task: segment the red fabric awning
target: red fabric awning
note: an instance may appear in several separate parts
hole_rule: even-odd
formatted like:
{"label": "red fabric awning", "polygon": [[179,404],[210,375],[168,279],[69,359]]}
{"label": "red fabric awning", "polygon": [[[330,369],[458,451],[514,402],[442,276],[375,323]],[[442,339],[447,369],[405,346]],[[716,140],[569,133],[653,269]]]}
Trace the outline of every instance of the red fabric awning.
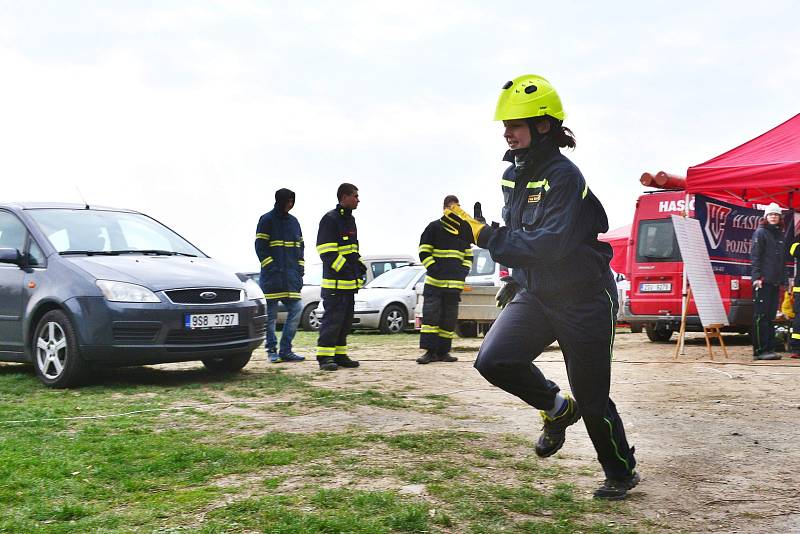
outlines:
{"label": "red fabric awning", "polygon": [[631,224],[611,230],[606,233],[598,235],[598,240],[609,243],[612,247],[614,255],[610,263],[611,268],[616,272],[628,275],[626,268],[628,246],[631,232]]}
{"label": "red fabric awning", "polygon": [[690,193],[705,193],[721,199],[739,200],[753,203],[766,204],[774,201],[783,207],[800,208],[800,113],[782,124],[747,142],[704,163],[689,168],[687,172],[686,191]]}

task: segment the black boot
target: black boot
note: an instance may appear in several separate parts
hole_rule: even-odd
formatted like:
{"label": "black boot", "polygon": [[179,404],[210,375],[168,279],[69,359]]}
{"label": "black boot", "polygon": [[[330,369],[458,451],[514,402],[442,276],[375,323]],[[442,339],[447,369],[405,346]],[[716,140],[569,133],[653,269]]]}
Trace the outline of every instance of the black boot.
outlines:
{"label": "black boot", "polygon": [[429,350],[427,350],[424,354],[416,359],[417,364],[427,364],[432,362],[439,361],[435,353]]}
{"label": "black boot", "polygon": [[627,492],[635,487],[640,482],[640,477],[638,473],[634,472],[623,479],[617,479],[607,478],[601,486],[593,493],[593,498],[603,500],[622,500],[627,496]]}
{"label": "black boot", "polygon": [[535,446],[535,451],[538,457],[548,457],[556,453],[563,445],[565,441],[565,435],[567,427],[577,422],[581,416],[578,406],[574,399],[568,396],[566,399],[567,405],[563,412],[557,417],[550,417],[543,411],[540,412],[544,423],[541,434]]}
{"label": "black boot", "polygon": [[318,360],[320,370],[327,371],[335,371],[339,368],[333,357],[327,357],[319,357]]}
{"label": "black boot", "polygon": [[356,368],[360,366],[359,362],[351,359],[346,355],[337,355],[333,358],[335,363],[338,367],[347,368]]}
{"label": "black boot", "polygon": [[438,355],[437,360],[443,362],[454,362],[458,361],[458,358],[453,356],[448,352],[447,353],[441,354]]}

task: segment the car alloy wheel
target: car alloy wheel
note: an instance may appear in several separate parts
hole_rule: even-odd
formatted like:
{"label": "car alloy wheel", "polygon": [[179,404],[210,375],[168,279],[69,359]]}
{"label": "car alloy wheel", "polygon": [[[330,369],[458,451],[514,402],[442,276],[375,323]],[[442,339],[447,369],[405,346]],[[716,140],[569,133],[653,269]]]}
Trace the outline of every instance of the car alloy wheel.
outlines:
{"label": "car alloy wheel", "polygon": [[381,317],[380,329],[383,333],[394,334],[400,333],[404,331],[406,324],[406,315],[400,307],[396,305],[389,305],[384,311]]}
{"label": "car alloy wheel", "polygon": [[45,324],[40,330],[36,342],[36,363],[42,375],[49,380],[57,380],[63,372],[68,356],[68,347],[65,333],[61,326],[57,323],[52,321]]}

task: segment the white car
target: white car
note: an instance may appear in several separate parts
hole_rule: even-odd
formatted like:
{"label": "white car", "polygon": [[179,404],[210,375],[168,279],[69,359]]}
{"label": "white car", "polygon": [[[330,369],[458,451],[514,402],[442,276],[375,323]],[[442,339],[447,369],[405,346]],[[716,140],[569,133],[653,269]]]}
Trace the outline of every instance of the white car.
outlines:
{"label": "white car", "polygon": [[486,249],[472,247],[473,263],[470,271],[466,277],[465,284],[473,286],[502,286],[501,278],[509,274],[509,269],[494,261],[491,256],[490,252]]}
{"label": "white car", "polygon": [[[355,298],[353,327],[377,329],[383,333],[392,334],[399,333],[414,327],[414,314],[418,296],[422,292],[424,284],[425,268],[420,265],[410,265],[391,270],[377,277],[356,293]],[[316,311],[316,317],[321,318],[324,314],[324,309],[321,302]]]}

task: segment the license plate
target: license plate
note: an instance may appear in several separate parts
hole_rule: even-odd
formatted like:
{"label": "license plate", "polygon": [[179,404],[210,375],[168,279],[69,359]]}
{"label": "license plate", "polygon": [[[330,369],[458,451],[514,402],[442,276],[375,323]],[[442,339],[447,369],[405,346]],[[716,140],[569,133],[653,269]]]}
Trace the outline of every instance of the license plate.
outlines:
{"label": "license plate", "polygon": [[222,313],[220,314],[185,314],[185,327],[188,329],[200,329],[221,328],[239,325],[239,318],[238,313]]}
{"label": "license plate", "polygon": [[672,283],[641,283],[639,287],[639,292],[659,292],[668,293],[672,291]]}

